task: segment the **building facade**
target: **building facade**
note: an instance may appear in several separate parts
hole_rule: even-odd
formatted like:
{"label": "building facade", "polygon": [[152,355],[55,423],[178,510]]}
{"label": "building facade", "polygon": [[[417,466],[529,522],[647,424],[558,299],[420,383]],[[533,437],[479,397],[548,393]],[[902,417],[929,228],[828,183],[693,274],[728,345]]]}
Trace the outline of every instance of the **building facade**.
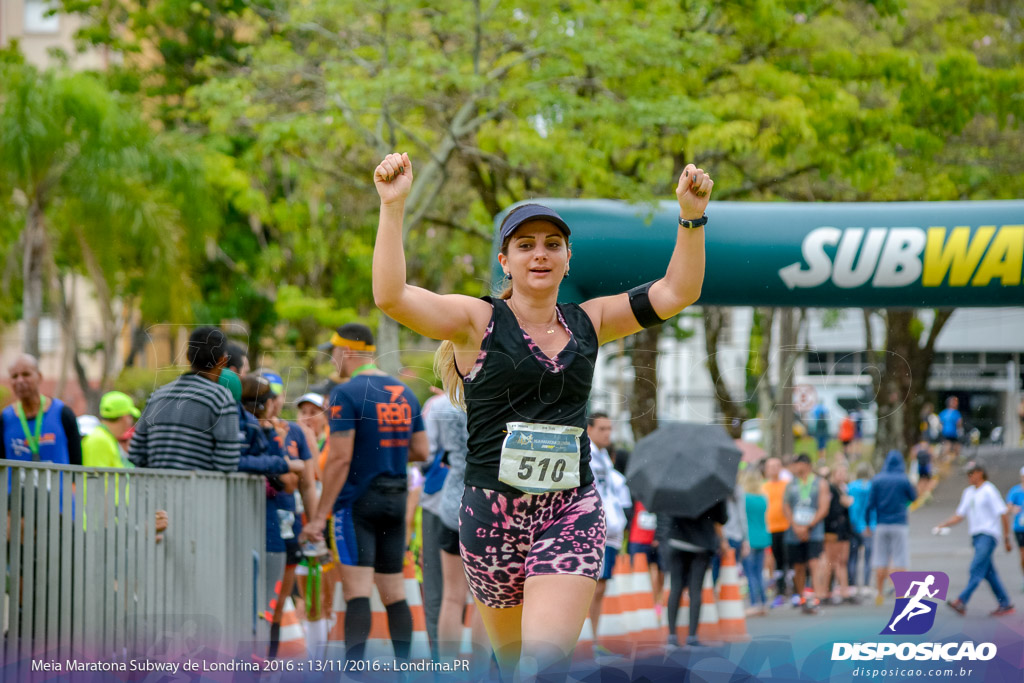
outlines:
{"label": "building facade", "polygon": [[46,67],[59,63],[58,53],[67,56],[69,66],[75,69],[103,69],[108,61],[108,56],[102,51],[94,50],[78,53],[75,48],[75,34],[82,24],[77,17],[51,12],[56,4],[43,0],[0,0],[0,48],[7,47],[15,40],[28,62],[40,67]]}
{"label": "building facade", "polygon": [[[962,308],[955,311],[937,338],[936,357],[926,386],[939,411],[947,396],[958,396],[969,428],[977,428],[983,439],[991,437],[994,429],[1000,426],[1005,443],[1016,443],[1020,437],[1018,410],[1024,388],[1024,308]],[[795,369],[794,386],[813,387],[817,396],[860,394],[871,403],[870,374],[872,370],[867,352],[868,336],[862,309],[809,309],[798,342],[800,349]],[[692,335],[682,341],[663,334],[658,362],[658,416],[660,420],[710,422],[721,418],[708,369],[703,326],[700,316],[690,316],[680,325]],[[613,345],[606,345],[599,356],[594,382],[593,409],[605,411],[617,419],[616,437],[629,441],[629,400],[633,382],[632,360]],[[729,322],[721,336],[716,360],[734,399],[755,401],[746,388],[746,371],[754,309],[739,306],[730,310]],[[876,347],[884,348],[885,330],[880,316],[872,316],[871,340]],[[769,381],[778,384],[778,330],[773,335]],[[926,310],[920,313],[927,334],[932,312]],[[844,415],[846,403],[840,400],[833,424]]]}

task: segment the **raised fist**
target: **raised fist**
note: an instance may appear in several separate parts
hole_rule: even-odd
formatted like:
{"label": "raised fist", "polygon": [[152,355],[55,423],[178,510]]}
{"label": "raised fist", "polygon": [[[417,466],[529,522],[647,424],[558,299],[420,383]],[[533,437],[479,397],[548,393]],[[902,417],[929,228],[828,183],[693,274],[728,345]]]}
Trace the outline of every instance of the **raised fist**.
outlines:
{"label": "raised fist", "polygon": [[681,175],[676,190],[677,198],[680,206],[681,218],[692,220],[698,219],[702,217],[709,202],[710,196],[714,183],[707,173],[693,164],[688,164]]}
{"label": "raised fist", "polygon": [[383,204],[392,203],[398,201],[404,201],[410,192],[413,179],[412,165],[407,153],[393,153],[386,156],[376,168],[374,172],[374,183]]}

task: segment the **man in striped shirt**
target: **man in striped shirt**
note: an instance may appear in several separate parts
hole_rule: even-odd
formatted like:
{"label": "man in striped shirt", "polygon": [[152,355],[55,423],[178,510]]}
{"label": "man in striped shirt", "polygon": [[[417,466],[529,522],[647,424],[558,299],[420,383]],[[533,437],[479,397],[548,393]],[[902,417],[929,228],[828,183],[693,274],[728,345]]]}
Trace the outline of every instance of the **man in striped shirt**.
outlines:
{"label": "man in striped shirt", "polygon": [[185,470],[237,471],[240,453],[238,409],[229,390],[218,384],[218,378],[228,359],[226,338],[221,330],[210,327],[200,327],[191,334],[186,352],[192,370],[156,390],[151,396],[140,418],[130,445],[130,460],[138,467]]}

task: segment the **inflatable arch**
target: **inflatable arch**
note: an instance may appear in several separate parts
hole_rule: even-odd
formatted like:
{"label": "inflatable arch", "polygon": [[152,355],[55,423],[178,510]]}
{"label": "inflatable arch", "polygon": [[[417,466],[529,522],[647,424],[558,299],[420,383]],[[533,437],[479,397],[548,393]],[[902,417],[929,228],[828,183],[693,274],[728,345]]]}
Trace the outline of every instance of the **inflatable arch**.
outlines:
{"label": "inflatable arch", "polygon": [[[849,307],[987,307],[1024,305],[1024,200],[1005,201],[857,203],[797,203],[711,202],[706,233],[707,268],[700,304],[721,305]],[[677,232],[678,204],[672,200],[642,206],[607,200],[538,199],[560,213],[573,229],[571,277],[563,282],[561,300],[578,301],[618,292],[662,276],[667,265]]]}

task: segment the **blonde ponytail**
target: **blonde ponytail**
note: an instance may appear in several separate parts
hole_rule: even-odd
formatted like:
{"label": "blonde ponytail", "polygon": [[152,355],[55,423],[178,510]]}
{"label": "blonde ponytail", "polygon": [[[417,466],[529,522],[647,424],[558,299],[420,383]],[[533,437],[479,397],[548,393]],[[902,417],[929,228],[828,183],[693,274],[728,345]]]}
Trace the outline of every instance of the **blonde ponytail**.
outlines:
{"label": "blonde ponytail", "polygon": [[463,379],[457,369],[455,361],[455,348],[453,342],[446,340],[439,345],[434,357],[434,374],[442,380],[443,387],[451,402],[462,410],[466,409]]}
{"label": "blonde ponytail", "polygon": [[[459,374],[455,361],[455,348],[453,342],[446,340],[441,342],[435,354],[433,368],[435,376],[441,379],[444,391],[454,405],[465,411],[466,408],[463,377]],[[513,291],[513,285],[511,279],[506,279],[502,290],[498,295],[499,299],[506,300],[510,299]],[[508,239],[503,246],[503,251],[507,249]]]}

